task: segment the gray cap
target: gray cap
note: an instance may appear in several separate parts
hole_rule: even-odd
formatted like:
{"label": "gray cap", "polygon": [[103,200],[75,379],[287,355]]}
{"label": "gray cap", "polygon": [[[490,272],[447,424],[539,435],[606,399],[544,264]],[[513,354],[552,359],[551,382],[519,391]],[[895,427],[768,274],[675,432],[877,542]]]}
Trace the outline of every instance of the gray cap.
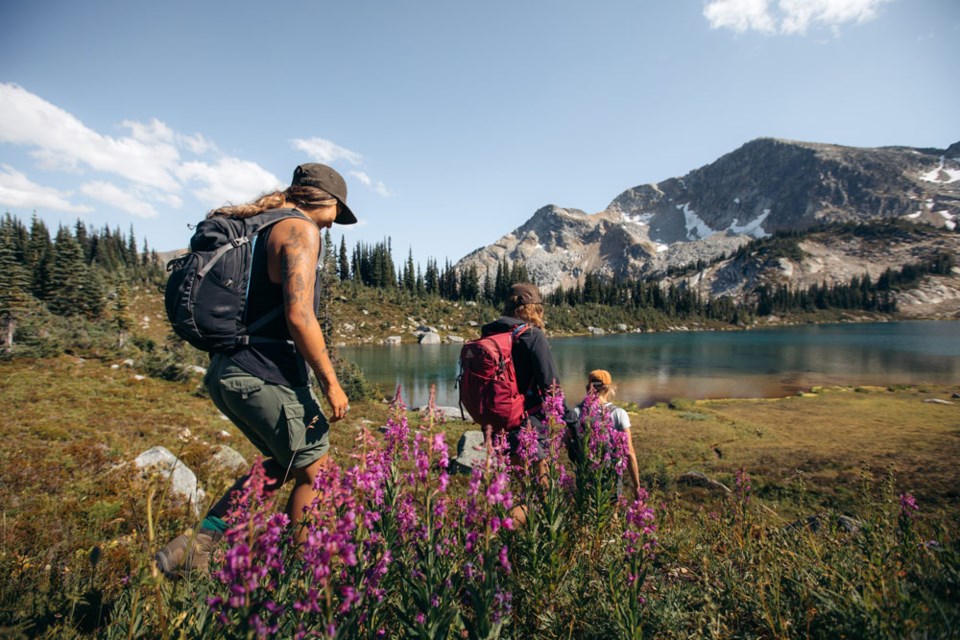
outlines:
{"label": "gray cap", "polygon": [[512,286],[509,295],[509,299],[515,300],[517,305],[534,304],[542,304],[542,299],[539,290],[535,285],[528,283],[517,283]]}
{"label": "gray cap", "polygon": [[294,172],[291,186],[299,185],[319,188],[331,194],[340,204],[338,214],[334,222],[341,224],[353,224],[357,222],[356,217],[346,203],[347,197],[347,186],[345,180],[337,171],[330,167],[319,163],[306,163],[297,167]]}

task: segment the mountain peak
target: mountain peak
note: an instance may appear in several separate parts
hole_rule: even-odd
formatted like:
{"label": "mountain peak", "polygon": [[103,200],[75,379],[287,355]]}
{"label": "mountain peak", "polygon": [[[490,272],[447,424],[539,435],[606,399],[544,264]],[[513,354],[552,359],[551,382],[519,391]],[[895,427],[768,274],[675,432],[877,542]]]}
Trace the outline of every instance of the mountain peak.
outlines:
{"label": "mountain peak", "polygon": [[511,261],[521,260],[545,290],[580,282],[590,272],[618,276],[640,276],[698,260],[708,260],[778,231],[800,231],[830,221],[866,221],[905,217],[939,226],[955,225],[960,205],[960,142],[943,151],[902,147],[862,148],[760,137],[683,176],[629,188],[614,198],[604,211],[592,214],[552,204],[539,208],[528,221],[490,246],[482,248],[461,259],[460,266],[474,262],[487,268],[505,258]]}

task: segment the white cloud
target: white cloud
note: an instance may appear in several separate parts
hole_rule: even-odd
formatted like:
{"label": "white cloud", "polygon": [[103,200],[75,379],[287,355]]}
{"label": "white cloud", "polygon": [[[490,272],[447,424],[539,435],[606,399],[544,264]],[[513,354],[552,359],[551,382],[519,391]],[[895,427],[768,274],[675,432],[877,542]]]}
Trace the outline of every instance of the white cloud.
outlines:
{"label": "white cloud", "polygon": [[48,209],[76,213],[87,213],[93,211],[89,206],[73,204],[67,199],[70,194],[59,191],[55,189],[38,185],[32,182],[22,173],[5,164],[0,166],[0,204],[11,208],[32,209]]}
{"label": "white cloud", "polygon": [[[214,142],[199,134],[182,134],[155,117],[145,122],[125,120],[118,124],[119,135],[104,135],[88,127],[72,114],[15,84],[0,82],[0,143],[26,147],[35,164],[50,172],[58,173],[59,184],[72,173],[78,185],[76,193],[31,183],[19,170],[5,166],[0,174],[0,205],[21,208],[43,208],[73,212],[91,212],[93,207],[71,202],[68,197],[74,195],[144,218],[158,217],[160,210],[184,207],[184,196],[195,196],[202,206],[213,207],[227,203],[250,201],[262,193],[286,187],[279,179],[256,163],[223,154]],[[343,161],[356,167],[362,166],[363,156],[321,137],[291,140],[292,145],[313,160],[328,163]],[[386,186],[359,171],[357,179],[383,196],[391,194]]]}
{"label": "white cloud", "polygon": [[306,139],[294,139],[290,141],[294,148],[307,154],[311,160],[330,165],[339,160],[345,160],[355,166],[362,165],[363,161],[362,155],[338,145],[328,140],[317,137]]}
{"label": "white cloud", "polygon": [[892,0],[778,0],[775,8],[770,0],[707,0],[703,13],[712,28],[728,28],[740,33],[752,30],[768,33],[805,34],[811,27],[820,26],[836,31],[842,26],[849,23],[861,23],[876,18],[880,6]]}
{"label": "white cloud", "polygon": [[218,206],[231,202],[237,203],[251,200],[265,192],[285,188],[278,178],[255,163],[229,157],[223,158],[212,164],[198,161],[185,163],[177,169],[176,174],[184,182],[200,183],[193,190],[193,194],[206,205]]}
{"label": "white cloud", "polygon": [[88,128],[78,119],[69,113],[14,84],[0,82],[0,142],[37,147],[34,155],[47,167],[63,167],[75,170],[81,165],[120,176],[138,183],[172,191],[179,187],[171,172],[179,160],[177,149],[167,137],[169,130],[161,123],[155,120],[148,124],[125,123],[132,133],[132,137],[115,138],[102,135]]}
{"label": "white cloud", "polygon": [[780,0],[780,7],[784,14],[781,24],[781,31],[788,34],[804,34],[811,25],[817,24],[834,29],[848,22],[860,23],[876,18],[878,7],[889,0]]}
{"label": "white cloud", "polygon": [[80,189],[81,193],[91,198],[127,212],[141,218],[152,218],[158,215],[156,209],[148,203],[143,195],[134,190],[128,191],[121,188],[114,184],[103,181],[94,181],[83,184]]}
{"label": "white cloud", "polygon": [[751,30],[755,30],[763,32],[775,32],[775,22],[768,10],[768,0],[711,0],[704,7],[704,15],[710,23],[711,28],[729,28],[739,33]]}
{"label": "white cloud", "polygon": [[[294,148],[307,154],[312,161],[318,162],[330,165],[339,160],[344,160],[355,166],[363,166],[363,155],[340,146],[333,142],[319,137],[314,137],[307,139],[294,139],[290,141]],[[387,198],[393,195],[389,188],[382,182],[373,180],[365,171],[355,170],[348,173],[382,197]]]}
{"label": "white cloud", "polygon": [[381,181],[375,181],[364,172],[360,171],[350,171],[350,175],[354,177],[364,185],[374,190],[379,195],[385,198],[393,195],[387,186]]}

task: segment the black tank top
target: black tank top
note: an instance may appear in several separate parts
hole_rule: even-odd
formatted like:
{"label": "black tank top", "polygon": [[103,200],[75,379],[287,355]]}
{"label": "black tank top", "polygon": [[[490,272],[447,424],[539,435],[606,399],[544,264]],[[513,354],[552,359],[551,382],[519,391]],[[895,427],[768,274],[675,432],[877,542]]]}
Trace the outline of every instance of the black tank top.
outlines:
{"label": "black tank top", "polygon": [[[259,330],[255,335],[279,340],[283,342],[253,344],[239,349],[231,355],[232,361],[245,371],[268,382],[293,387],[307,387],[309,374],[304,358],[294,347],[284,314],[280,313]],[[252,271],[245,313],[247,326],[273,309],[283,307],[283,296],[282,285],[270,282],[267,266],[267,243],[273,226],[254,240]],[[314,294],[314,314],[319,313],[321,279],[322,275],[319,271],[320,261],[318,258],[318,270]]]}

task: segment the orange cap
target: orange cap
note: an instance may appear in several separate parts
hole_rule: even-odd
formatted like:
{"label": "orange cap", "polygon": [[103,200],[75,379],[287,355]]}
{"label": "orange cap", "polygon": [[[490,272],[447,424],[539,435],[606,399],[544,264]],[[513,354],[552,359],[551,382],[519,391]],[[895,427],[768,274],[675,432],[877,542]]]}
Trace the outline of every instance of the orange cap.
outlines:
{"label": "orange cap", "polygon": [[588,376],[588,383],[593,384],[598,383],[603,386],[607,386],[611,384],[612,380],[611,374],[605,370],[599,369],[590,372]]}

